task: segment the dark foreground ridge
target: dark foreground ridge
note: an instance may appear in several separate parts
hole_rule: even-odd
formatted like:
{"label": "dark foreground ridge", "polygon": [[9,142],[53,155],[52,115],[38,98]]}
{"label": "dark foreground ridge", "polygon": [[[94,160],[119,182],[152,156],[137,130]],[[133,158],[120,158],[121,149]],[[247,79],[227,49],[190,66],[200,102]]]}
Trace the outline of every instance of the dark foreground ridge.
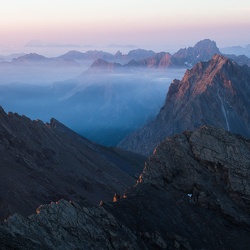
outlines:
{"label": "dark foreground ridge", "polygon": [[250,241],[250,184],[249,180],[250,172],[250,141],[240,136],[224,130],[207,126],[203,127],[193,132],[187,131],[167,139],[158,146],[153,156],[149,158],[136,186],[130,188],[121,198],[115,196],[113,203],[103,203],[99,206],[85,205],[63,200],[49,205],[43,205],[38,208],[35,215],[25,218],[19,215],[13,215],[7,221],[0,223],[0,249],[7,249],[242,249],[249,249]]}
{"label": "dark foreground ridge", "polygon": [[144,166],[144,157],[121,150],[102,147],[87,140],[66,127],[55,119],[51,119],[51,123],[45,124],[39,120],[33,121],[26,117],[12,113],[6,114],[2,108],[0,108],[0,156],[1,160],[0,167],[0,220],[4,219],[16,212],[26,216],[32,213],[41,204],[56,201],[62,198],[80,202],[87,200],[92,203],[98,205],[101,199],[112,201],[113,194],[117,192],[120,193],[127,187],[134,184]]}
{"label": "dark foreground ridge", "polygon": [[221,55],[214,55],[211,61],[197,63],[191,70],[187,70],[182,80],[174,80],[170,85],[166,100],[164,105],[154,120],[126,138],[119,144],[119,147],[135,152],[146,155],[150,155],[158,144],[166,138],[177,133],[187,130],[192,130],[198,128],[203,125],[211,125],[217,127],[221,127],[234,133],[238,133],[250,139],[250,68],[247,66],[240,66],[233,61]]}

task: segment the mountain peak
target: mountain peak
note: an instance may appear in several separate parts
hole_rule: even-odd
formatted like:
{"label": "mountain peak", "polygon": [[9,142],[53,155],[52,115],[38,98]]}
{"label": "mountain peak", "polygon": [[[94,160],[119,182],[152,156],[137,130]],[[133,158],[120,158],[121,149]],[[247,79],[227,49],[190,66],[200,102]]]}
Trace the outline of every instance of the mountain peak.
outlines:
{"label": "mountain peak", "polygon": [[146,125],[123,141],[120,146],[128,150],[147,155],[152,152],[161,141],[167,137],[185,130],[193,130],[203,125],[210,125],[223,128],[234,133],[240,134],[246,137],[250,138],[250,101],[249,97],[250,93],[250,68],[241,66],[224,56],[216,54],[210,61],[197,63],[191,70],[187,70],[182,80],[174,80],[170,85],[165,104],[160,111],[155,120]]}
{"label": "mountain peak", "polygon": [[122,54],[120,50],[118,50],[115,54],[115,55],[113,56],[118,57],[122,56]]}
{"label": "mountain peak", "polygon": [[212,60],[220,63],[222,62],[226,62],[231,61],[230,59],[223,55],[219,54],[214,54],[212,58]]}
{"label": "mountain peak", "polygon": [[211,39],[204,39],[195,44],[194,47],[190,47],[182,49],[175,53],[174,56],[176,60],[179,64],[193,65],[200,61],[206,61],[210,60],[213,56],[215,54],[221,54],[215,42],[210,40]]}
{"label": "mountain peak", "polygon": [[217,47],[216,42],[209,39],[204,39],[200,41],[195,44],[194,48],[197,47],[212,47],[216,49],[217,49]]}

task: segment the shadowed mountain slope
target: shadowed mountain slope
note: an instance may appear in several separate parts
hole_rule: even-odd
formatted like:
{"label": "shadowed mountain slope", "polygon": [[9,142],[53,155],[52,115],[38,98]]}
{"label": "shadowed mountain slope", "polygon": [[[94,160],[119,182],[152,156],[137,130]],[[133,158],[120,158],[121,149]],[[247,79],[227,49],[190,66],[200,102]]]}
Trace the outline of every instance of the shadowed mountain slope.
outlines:
{"label": "shadowed mountain slope", "polygon": [[135,177],[139,175],[144,164],[144,157],[119,150],[102,147],[89,141],[72,131],[53,118],[49,124],[45,124],[39,120],[33,121],[26,117],[12,113],[6,114],[1,107],[0,114],[0,154],[1,160],[0,167],[1,171],[0,182],[0,218],[2,219],[15,212],[18,212],[24,215],[29,215],[40,204],[63,198],[78,201],[82,201],[86,199],[95,204],[99,203],[101,199],[107,200],[111,200],[114,193],[120,192],[130,185],[134,183]]}
{"label": "shadowed mountain slope", "polygon": [[169,138],[159,145],[154,154],[150,157],[136,186],[127,191],[123,197],[115,196],[114,203],[104,203],[98,207],[70,202],[64,200],[48,205],[43,205],[38,208],[36,214],[26,218],[19,215],[13,215],[6,221],[0,224],[0,249],[7,249],[161,249],[238,249],[245,250],[249,249],[250,239],[250,188],[248,179],[250,174],[250,141],[221,129],[205,126],[193,132],[187,131]]}

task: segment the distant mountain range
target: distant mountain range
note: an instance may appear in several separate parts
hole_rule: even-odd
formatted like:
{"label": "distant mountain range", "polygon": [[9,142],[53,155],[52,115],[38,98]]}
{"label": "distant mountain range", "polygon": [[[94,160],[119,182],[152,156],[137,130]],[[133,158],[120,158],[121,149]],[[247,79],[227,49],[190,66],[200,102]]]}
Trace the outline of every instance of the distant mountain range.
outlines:
{"label": "distant mountain range", "polygon": [[[174,54],[164,52],[156,53],[149,50],[137,49],[132,50],[125,55],[119,51],[113,55],[109,53],[95,50],[86,52],[72,51],[58,57],[50,58],[33,53],[20,56],[9,62],[0,62],[0,85],[2,105],[9,110],[15,110],[28,115],[34,118],[39,117],[45,120],[52,116],[56,116],[66,124],[79,133],[101,144],[112,146],[116,145],[126,136],[154,118],[164,102],[165,94],[172,79],[181,77],[185,70],[201,60],[208,61],[213,57],[214,53],[221,54],[214,41],[206,39],[199,42],[192,47],[181,49]],[[245,56],[229,55],[232,59],[240,65],[249,64],[250,59]],[[28,85],[21,87],[19,83],[24,84],[38,84],[39,87],[30,87],[31,91],[28,91]],[[15,87],[6,86],[10,83],[18,83]],[[36,102],[32,96],[36,96]],[[72,79],[67,81],[64,79]],[[30,104],[32,101],[32,109]]]}
{"label": "distant mountain range", "polygon": [[11,61],[15,58],[19,58],[17,57],[23,56],[26,54],[24,53],[13,53],[15,54],[11,54],[6,56],[0,55],[0,62],[3,61],[8,61],[6,62]]}
{"label": "distant mountain range", "polygon": [[[93,63],[94,67],[97,68],[100,58],[102,61],[102,65],[99,66],[103,69],[103,61],[111,63],[121,64],[126,68],[131,67],[154,68],[183,67],[189,68],[200,61],[207,61],[211,59],[214,54],[222,54],[214,42],[209,39],[205,39],[195,44],[194,47],[182,48],[172,55],[166,52],[155,53],[154,51],[142,49],[134,49],[128,52],[128,54],[122,54],[119,50],[114,54],[102,51],[95,50],[84,52],[74,51],[76,50],[70,51],[63,55],[57,57],[49,58],[33,53],[19,56],[18,53],[14,59],[14,55],[7,57],[0,57],[1,62],[0,66],[12,65],[27,66],[62,66],[60,67],[69,66],[79,66],[79,64],[86,64],[90,65]],[[234,50],[225,50],[224,55],[232,59],[241,65],[247,64],[250,67],[250,60],[246,55],[242,55],[231,53]],[[248,46],[246,46],[242,51],[248,52]],[[12,61],[7,63],[3,60],[9,61],[12,57]]]}
{"label": "distant mountain range", "polygon": [[192,130],[206,124],[224,128],[228,130],[250,138],[250,68],[246,66],[240,66],[233,61],[221,55],[214,55],[210,61],[197,63],[191,70],[187,70],[182,80],[174,80],[170,86],[165,103],[154,120],[127,138],[118,145],[122,148],[146,155],[150,155],[158,144],[168,136],[181,132],[187,129]]}
{"label": "distant mountain range", "polygon": [[[196,64],[197,62],[210,60],[214,54],[221,54],[215,42],[208,39],[206,39],[199,42],[192,47],[181,49],[172,55],[169,53],[164,52],[156,53],[149,57],[144,58],[140,60],[132,59],[128,63],[123,65],[119,64],[113,62],[113,67],[110,63],[105,65],[104,60],[98,60],[91,65],[96,69],[99,67],[101,70],[113,68],[117,70],[117,69],[121,70],[122,68],[126,69],[131,68],[161,69],[168,68],[189,68]],[[240,65],[246,65],[250,66],[250,60],[247,56],[226,55],[227,57],[232,59]]]}
{"label": "distant mountain range", "polygon": [[71,59],[55,58],[49,58],[35,53],[32,53],[28,54],[22,55],[16,58],[14,58],[10,61],[4,61],[0,62],[0,68],[3,67],[42,67],[46,68],[54,67],[58,68],[59,67],[80,67],[80,64],[76,62],[77,61]]}
{"label": "distant mountain range", "polygon": [[135,49],[130,51],[125,55],[119,51],[113,55],[113,54],[106,52],[94,50],[85,52],[76,51],[74,50],[70,51],[63,55],[56,57],[51,57],[49,58],[35,53],[25,54],[14,54],[7,56],[0,56],[0,66],[10,66],[14,65],[23,66],[45,66],[43,67],[50,66],[80,66],[80,64],[86,64],[86,63],[90,64],[99,59],[105,60],[109,62],[115,62],[123,64],[127,63],[131,60],[141,60],[152,56],[156,54],[156,53],[150,50],[139,49]]}
{"label": "distant mountain range", "polygon": [[233,54],[238,56],[239,55],[244,55],[248,57],[250,57],[250,44],[249,44],[245,46],[236,46],[221,48],[220,51],[224,54]]}

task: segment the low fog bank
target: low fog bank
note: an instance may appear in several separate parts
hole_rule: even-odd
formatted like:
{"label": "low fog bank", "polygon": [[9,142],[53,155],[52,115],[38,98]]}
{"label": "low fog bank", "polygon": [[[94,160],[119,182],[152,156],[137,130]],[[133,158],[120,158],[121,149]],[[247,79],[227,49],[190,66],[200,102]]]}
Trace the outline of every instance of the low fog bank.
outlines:
{"label": "low fog bank", "polygon": [[66,79],[74,79],[78,75],[80,75],[83,71],[87,70],[89,65],[88,64],[83,66],[73,67],[40,67],[36,66],[30,67],[26,67],[0,66],[0,85],[5,85],[11,83],[17,83],[37,85],[51,85],[52,82],[63,81]]}
{"label": "low fog bank", "polygon": [[[127,135],[155,117],[159,110],[163,105],[169,86],[173,79],[181,79],[184,73],[184,69],[167,69],[163,70],[132,70],[120,72],[98,73],[85,73],[73,80],[58,82],[48,85],[25,84],[21,83],[0,85],[0,103],[6,111],[10,111],[25,115],[33,119],[40,119],[46,122],[53,117],[57,119],[75,131],[93,141],[108,146],[114,146],[122,140]],[[29,83],[33,83],[31,78]]]}

